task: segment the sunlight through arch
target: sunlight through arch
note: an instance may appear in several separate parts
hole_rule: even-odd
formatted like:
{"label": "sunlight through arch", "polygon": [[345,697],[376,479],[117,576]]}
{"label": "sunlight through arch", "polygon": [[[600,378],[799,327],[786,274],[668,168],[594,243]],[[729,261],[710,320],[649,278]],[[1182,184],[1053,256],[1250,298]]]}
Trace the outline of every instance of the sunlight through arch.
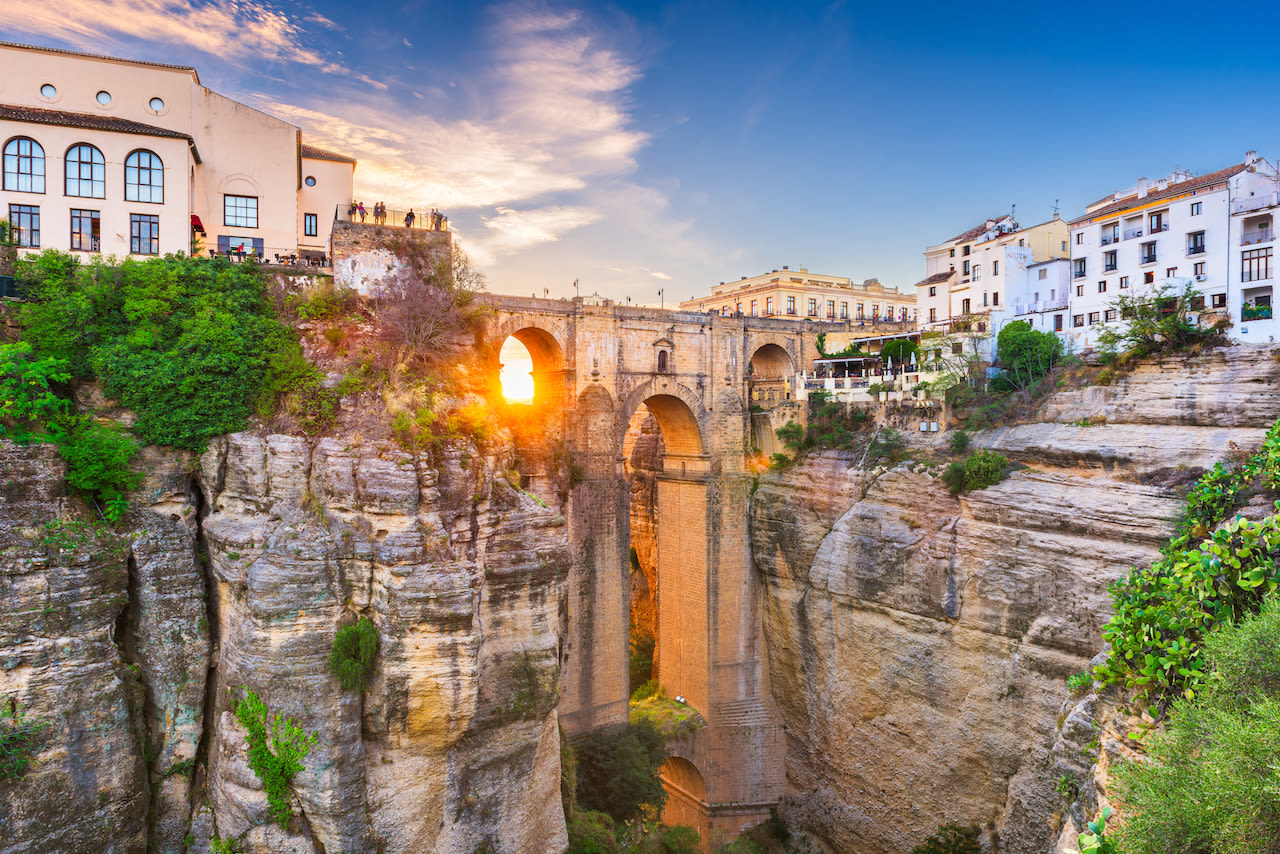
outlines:
{"label": "sunlight through arch", "polygon": [[500,379],[503,396],[509,403],[533,403],[535,391],[532,373],[534,368],[531,355],[526,345],[512,335],[506,339],[500,352],[499,360],[502,366],[500,374]]}

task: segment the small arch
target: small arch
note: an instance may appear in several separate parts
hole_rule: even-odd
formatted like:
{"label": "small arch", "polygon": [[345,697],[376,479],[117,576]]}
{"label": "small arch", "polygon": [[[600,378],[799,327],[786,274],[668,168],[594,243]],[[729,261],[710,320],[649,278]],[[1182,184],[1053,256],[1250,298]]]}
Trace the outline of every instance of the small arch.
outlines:
{"label": "small arch", "polygon": [[[491,339],[500,342],[494,356],[502,366],[501,373],[527,372],[532,378],[532,398],[534,402],[544,402],[550,399],[553,391],[551,376],[564,368],[564,358],[562,348],[554,336],[547,331],[536,327],[518,327],[513,331],[503,333]],[[512,348],[506,343],[512,338],[528,352],[526,362],[518,348]],[[507,365],[502,356],[504,349],[512,363]],[[499,372],[495,371],[494,381],[501,385]]]}
{"label": "small arch", "polygon": [[684,758],[677,756],[672,756],[659,768],[662,778],[669,784],[677,788],[695,800],[703,803],[707,803],[707,790],[704,778],[693,763]]}
{"label": "small arch", "polygon": [[137,149],[129,153],[125,160],[125,200],[133,202],[164,203],[164,170],[161,158],[152,151],[145,149]]}
{"label": "small arch", "polygon": [[787,350],[775,343],[767,343],[757,348],[750,359],[751,373],[755,379],[781,379],[795,375],[795,364]]}
{"label": "small arch", "polygon": [[29,137],[17,136],[6,141],[3,150],[3,190],[15,192],[45,193],[45,153],[39,143]]}
{"label": "small arch", "polygon": [[657,356],[657,373],[668,373],[668,351],[664,349],[659,349]]}
{"label": "small arch", "polygon": [[105,198],[105,159],[102,153],[97,147],[87,143],[76,143],[67,150],[65,157],[65,195],[70,197]]}
{"label": "small arch", "polygon": [[699,456],[703,454],[703,440],[698,420],[688,405],[678,397],[666,394],[656,394],[645,399],[643,403],[657,420],[662,432],[663,440],[667,454],[683,456]]}

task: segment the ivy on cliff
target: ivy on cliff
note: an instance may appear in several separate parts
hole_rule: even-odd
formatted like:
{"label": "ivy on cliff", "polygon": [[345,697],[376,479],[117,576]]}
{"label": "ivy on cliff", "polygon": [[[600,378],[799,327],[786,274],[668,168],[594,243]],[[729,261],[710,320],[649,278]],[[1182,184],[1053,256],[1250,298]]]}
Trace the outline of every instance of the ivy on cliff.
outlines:
{"label": "ivy on cliff", "polygon": [[303,767],[302,762],[318,739],[318,733],[307,734],[290,718],[277,714],[268,726],[268,711],[264,702],[251,690],[246,689],[245,697],[236,703],[234,713],[237,721],[245,728],[249,751],[248,764],[263,784],[272,816],[281,827],[286,827],[292,814],[292,779]]}

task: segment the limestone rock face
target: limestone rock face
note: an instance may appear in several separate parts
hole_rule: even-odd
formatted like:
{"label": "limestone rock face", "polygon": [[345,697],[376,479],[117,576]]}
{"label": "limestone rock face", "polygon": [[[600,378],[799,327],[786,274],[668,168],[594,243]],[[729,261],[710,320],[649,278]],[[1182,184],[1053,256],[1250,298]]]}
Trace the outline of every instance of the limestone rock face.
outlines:
{"label": "limestone rock face", "polygon": [[[237,838],[245,852],[556,852],[567,845],[560,799],[560,747],[557,714],[561,601],[569,558],[562,516],[506,483],[506,460],[453,449],[436,469],[386,444],[355,448],[340,440],[243,433],[218,439],[202,457],[147,449],[127,536],[81,539],[87,513],[63,495],[61,462],[52,446],[0,444],[0,623],[5,651],[0,686],[30,717],[50,723],[31,769],[19,780],[0,779],[0,852],[203,852],[212,837]],[[285,828],[272,823],[234,706],[248,688],[318,739],[293,782],[293,817]],[[367,615],[379,631],[381,648],[366,692],[343,692],[326,665],[338,627]],[[43,527],[57,519],[73,520],[72,536]]]}
{"label": "limestone rock face", "polygon": [[1106,585],[1134,565],[1151,561],[1171,532],[1183,502],[1170,486],[1169,472],[1205,468],[1238,448],[1252,449],[1280,413],[1280,400],[1271,394],[1279,366],[1268,349],[1232,348],[1201,359],[1144,367],[1114,385],[1056,394],[1041,411],[1042,422],[977,433],[973,445],[991,447],[1030,467],[989,488],[953,497],[926,467],[909,463],[865,471],[852,456],[830,453],[812,456],[781,475],[763,476],[752,506],[752,548],[765,585],[765,624],[773,696],[786,723],[789,794],[780,811],[788,822],[840,852],[908,852],[944,823],[976,824],[1005,851],[1049,852],[1073,830],[1068,801],[1055,787],[1060,775],[1083,778],[1087,720],[1069,721],[1079,744],[1054,737],[1060,717],[1086,714],[1067,701],[1066,677],[1089,666],[1111,606]]}

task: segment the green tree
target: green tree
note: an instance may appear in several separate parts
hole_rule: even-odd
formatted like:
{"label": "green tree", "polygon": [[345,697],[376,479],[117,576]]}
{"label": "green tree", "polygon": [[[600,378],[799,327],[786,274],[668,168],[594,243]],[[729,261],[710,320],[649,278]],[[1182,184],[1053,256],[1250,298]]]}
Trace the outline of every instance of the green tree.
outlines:
{"label": "green tree", "polygon": [[979,830],[976,826],[964,827],[953,824],[946,824],[939,827],[938,831],[912,850],[912,854],[981,854],[982,849],[979,840]]}
{"label": "green tree", "polygon": [[576,750],[578,767],[577,800],[581,809],[605,812],[617,822],[624,822],[639,815],[643,806],[659,809],[665,802],[665,792],[657,772],[667,758],[664,740],[660,731],[651,721],[641,720],[624,728],[590,734],[584,737]]}
{"label": "green tree", "polygon": [[1001,385],[1014,389],[1025,389],[1045,375],[1061,357],[1063,349],[1063,341],[1054,333],[1037,331],[1026,321],[1011,321],[1002,328],[997,337],[997,357],[1005,369],[996,388]]}
{"label": "green tree", "polygon": [[900,366],[909,362],[912,356],[919,354],[919,347],[915,342],[905,339],[894,339],[884,344],[880,354],[883,360],[892,359],[895,365]]}
{"label": "green tree", "polygon": [[1140,357],[1163,351],[1177,351],[1198,343],[1212,343],[1222,340],[1226,327],[1225,323],[1203,328],[1190,320],[1189,313],[1193,304],[1202,300],[1204,296],[1188,281],[1180,291],[1167,283],[1159,284],[1145,294],[1123,293],[1111,301],[1110,306],[1120,317],[1120,327],[1105,326],[1098,335],[1099,347],[1107,353],[1127,353]]}

